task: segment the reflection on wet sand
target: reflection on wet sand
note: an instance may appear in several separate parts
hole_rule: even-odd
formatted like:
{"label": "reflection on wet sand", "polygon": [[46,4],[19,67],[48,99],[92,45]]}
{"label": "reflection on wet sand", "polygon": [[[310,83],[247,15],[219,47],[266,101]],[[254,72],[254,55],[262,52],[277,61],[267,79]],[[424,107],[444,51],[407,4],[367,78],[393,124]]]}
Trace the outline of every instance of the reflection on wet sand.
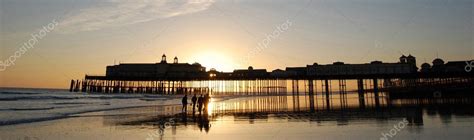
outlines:
{"label": "reflection on wet sand", "polygon": [[472,99],[422,99],[400,100],[390,100],[383,96],[375,97],[367,94],[362,103],[357,94],[349,94],[338,96],[336,93],[329,101],[320,95],[304,95],[270,96],[245,97],[216,102],[211,100],[207,113],[199,114],[190,112],[182,114],[180,106],[165,106],[152,108],[162,113],[133,115],[129,116],[105,115],[104,123],[111,125],[121,125],[150,126],[154,129],[160,130],[162,135],[167,131],[171,130],[171,134],[175,135],[179,128],[177,127],[194,127],[203,132],[209,132],[212,128],[212,124],[223,120],[221,118],[232,118],[231,121],[238,122],[247,122],[251,124],[261,121],[265,122],[271,120],[276,120],[286,122],[306,122],[319,124],[323,122],[330,121],[335,122],[336,125],[348,125],[352,121],[368,120],[378,124],[383,124],[390,120],[401,120],[406,119],[411,127],[421,130],[424,123],[423,116],[440,116],[442,124],[451,122],[453,116],[474,116]]}

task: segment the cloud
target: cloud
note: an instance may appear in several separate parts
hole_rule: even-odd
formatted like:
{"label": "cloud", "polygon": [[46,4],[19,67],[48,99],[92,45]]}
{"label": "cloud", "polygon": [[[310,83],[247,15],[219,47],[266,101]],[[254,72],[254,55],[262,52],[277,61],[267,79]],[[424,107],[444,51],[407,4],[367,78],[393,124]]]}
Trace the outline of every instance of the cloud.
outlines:
{"label": "cloud", "polygon": [[167,18],[202,11],[208,9],[214,2],[214,0],[107,0],[101,3],[97,3],[97,6],[80,10],[78,13],[67,16],[61,21],[58,30],[63,33],[71,33],[85,31],[92,31],[106,28],[115,27],[145,22],[161,18]]}

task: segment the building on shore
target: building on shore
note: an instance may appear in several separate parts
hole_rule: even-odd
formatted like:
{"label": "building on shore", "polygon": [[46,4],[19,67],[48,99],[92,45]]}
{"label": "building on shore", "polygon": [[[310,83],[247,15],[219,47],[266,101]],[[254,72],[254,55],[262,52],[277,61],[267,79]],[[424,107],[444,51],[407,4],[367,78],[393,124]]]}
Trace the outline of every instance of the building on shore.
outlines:
{"label": "building on shore", "polygon": [[249,66],[248,69],[238,69],[233,71],[232,76],[235,77],[240,77],[247,78],[245,77],[254,78],[265,77],[269,76],[269,74],[266,69],[255,69],[251,66]]}
{"label": "building on shore", "polygon": [[178,63],[178,59],[179,58],[175,57],[173,63],[167,63],[166,57],[163,53],[162,59],[160,63],[122,63],[118,65],[107,66],[106,71],[106,77],[125,78],[159,78],[157,79],[164,78],[200,78],[204,77],[209,76],[206,72],[206,68],[202,66],[198,63],[191,64],[187,63]]}
{"label": "building on shore", "polygon": [[287,75],[286,73],[286,75],[290,77],[302,77],[307,75],[307,67],[287,67],[286,70]]}
{"label": "building on shore", "polygon": [[307,66],[307,76],[317,76],[340,75],[340,76],[347,75],[363,75],[386,74],[403,74],[416,73],[418,68],[416,66],[416,58],[410,55],[408,57],[403,55],[400,59],[400,62],[396,63],[385,63],[381,61],[372,61],[371,63],[359,64],[346,64],[343,62],[335,62],[332,64],[324,65],[320,65],[316,63]]}
{"label": "building on shore", "polygon": [[272,70],[274,71],[270,72],[270,76],[273,77],[280,77],[280,78],[284,77],[288,77],[288,75],[286,71],[279,69],[275,69],[277,70]]}
{"label": "building on shore", "polygon": [[457,73],[472,72],[474,68],[469,69],[468,67],[470,66],[470,62],[474,62],[474,60],[470,60],[466,61],[448,61],[445,65],[445,72],[448,73]]}
{"label": "building on shore", "polygon": [[432,65],[431,65],[427,63],[423,63],[420,72],[423,73],[447,73],[461,73],[472,72],[473,70],[469,68],[471,62],[474,62],[474,60],[458,61],[448,61],[446,64],[445,61],[443,59],[437,58],[432,61]]}
{"label": "building on shore", "polygon": [[[357,64],[347,64],[343,62],[335,62],[332,64],[321,65],[317,63],[303,67],[288,67],[284,70],[278,69],[269,72],[265,69],[255,69],[251,66],[246,69],[237,69],[232,72],[219,72],[215,69],[212,69],[206,72],[206,68],[197,63],[192,64],[186,63],[179,63],[177,57],[174,58],[173,63],[168,63],[166,59],[166,55],[163,55],[160,63],[122,63],[118,65],[107,66],[106,77],[111,78],[136,79],[201,79],[212,78],[216,79],[235,78],[298,78],[324,76],[338,76],[361,75],[410,74],[417,73],[418,69],[416,63],[416,58],[411,55],[407,56],[403,55],[399,58],[399,62],[389,63],[378,61],[373,61],[369,63]],[[426,63],[422,64],[420,72],[423,73],[428,73],[465,72],[466,63],[467,61],[454,61],[446,63],[441,58],[437,58],[433,61],[433,65]]]}

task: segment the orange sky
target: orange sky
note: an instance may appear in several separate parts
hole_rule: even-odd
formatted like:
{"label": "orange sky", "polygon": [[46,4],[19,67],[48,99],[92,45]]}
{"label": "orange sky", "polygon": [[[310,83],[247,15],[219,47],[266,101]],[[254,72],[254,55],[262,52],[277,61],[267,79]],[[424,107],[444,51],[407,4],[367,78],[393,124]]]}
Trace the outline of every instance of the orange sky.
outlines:
{"label": "orange sky", "polygon": [[[170,60],[177,55],[181,62],[193,63],[198,62],[209,68],[215,68],[220,71],[230,71],[251,65],[255,68],[265,68],[269,71],[279,68],[283,69],[287,66],[304,66],[315,62],[325,64],[340,61],[348,63],[365,63],[375,60],[395,63],[401,54],[411,54],[417,57],[418,65],[424,62],[430,62],[437,56],[447,60],[471,60],[474,55],[473,38],[472,1],[464,0],[445,2],[436,0],[416,1],[405,0],[399,1],[387,1],[376,3],[338,0],[332,1],[207,1],[196,3],[186,1],[163,3],[151,0],[131,3],[127,1],[62,1],[54,0],[38,1],[29,0],[25,1],[2,1],[2,9],[0,13],[0,60],[3,62],[16,53],[24,43],[32,38],[31,34],[37,33],[54,20],[60,24],[49,32],[15,61],[14,65],[8,66],[5,71],[0,71],[0,87],[67,88],[71,79],[82,79],[85,74],[105,74],[105,66],[121,62],[158,62],[164,52]],[[287,22],[292,23],[285,31],[280,28]],[[269,44],[263,48],[258,45],[265,42]],[[277,32],[278,36],[268,37]]]}

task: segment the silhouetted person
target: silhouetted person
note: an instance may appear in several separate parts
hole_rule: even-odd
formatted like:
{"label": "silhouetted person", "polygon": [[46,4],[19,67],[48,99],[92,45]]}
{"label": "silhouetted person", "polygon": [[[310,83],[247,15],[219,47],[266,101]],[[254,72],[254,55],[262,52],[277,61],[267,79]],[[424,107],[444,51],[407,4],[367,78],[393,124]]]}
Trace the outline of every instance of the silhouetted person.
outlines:
{"label": "silhouetted person", "polygon": [[193,114],[195,112],[196,102],[197,104],[197,99],[196,94],[194,94],[191,100],[192,102],[193,110]]}
{"label": "silhouetted person", "polygon": [[187,102],[188,104],[187,99],[187,95],[185,95],[182,99],[182,103],[183,107],[182,108],[182,112],[187,112]]}
{"label": "silhouetted person", "polygon": [[201,115],[201,112],[203,108],[204,99],[202,95],[198,98],[198,110]]}

